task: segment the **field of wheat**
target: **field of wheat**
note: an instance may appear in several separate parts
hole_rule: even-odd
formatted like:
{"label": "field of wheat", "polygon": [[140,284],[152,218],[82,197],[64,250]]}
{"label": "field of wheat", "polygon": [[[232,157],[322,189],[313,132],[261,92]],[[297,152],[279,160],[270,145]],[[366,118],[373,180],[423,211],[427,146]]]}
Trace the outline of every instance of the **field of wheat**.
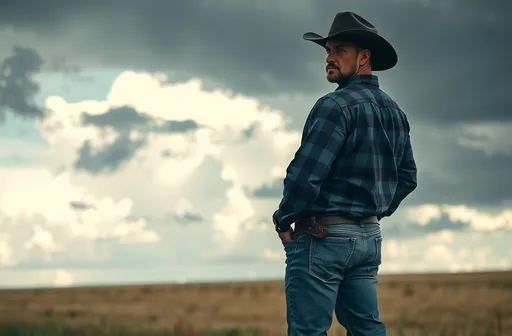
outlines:
{"label": "field of wheat", "polygon": [[[282,335],[286,334],[283,281],[263,281],[257,282],[223,283],[200,283],[194,284],[123,286],[44,289],[0,290],[0,335],[63,335],[101,335]],[[512,335],[512,272],[417,275],[384,275],[380,276],[379,291],[382,318],[387,323],[390,335],[430,335],[434,336],[493,335]],[[343,329],[334,318],[329,335],[344,335]]]}

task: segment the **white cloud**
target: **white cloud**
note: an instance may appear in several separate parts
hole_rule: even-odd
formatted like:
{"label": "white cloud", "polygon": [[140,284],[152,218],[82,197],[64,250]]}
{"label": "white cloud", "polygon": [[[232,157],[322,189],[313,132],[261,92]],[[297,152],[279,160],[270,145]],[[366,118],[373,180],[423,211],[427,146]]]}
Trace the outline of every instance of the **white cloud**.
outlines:
{"label": "white cloud", "polygon": [[51,232],[46,230],[38,224],[33,226],[34,232],[32,237],[24,243],[24,248],[29,250],[34,248],[38,248],[41,250],[49,252],[56,252],[58,249],[55,242],[54,237]]}
{"label": "white cloud", "polygon": [[[25,169],[16,169],[0,170],[0,180],[4,190],[0,196],[0,211],[7,216],[13,218],[43,216],[50,226],[66,226],[75,235],[91,239],[104,238],[112,236],[124,236],[120,231],[131,232],[141,227],[140,223],[133,225],[125,221],[130,214],[133,203],[129,198],[114,200],[110,197],[96,198],[89,195],[86,186],[74,185],[70,180],[70,174],[51,175],[46,169],[29,168]],[[85,204],[88,208],[77,211],[70,206],[71,202],[80,202]]]}
{"label": "white cloud", "polygon": [[[139,219],[129,219],[132,214],[133,201],[128,198],[123,198],[115,200],[108,196],[100,197],[91,196],[86,186],[73,184],[68,173],[53,176],[48,170],[41,167],[15,168],[0,169],[0,183],[2,187],[0,194],[0,229],[17,243],[11,244],[11,248],[15,246],[24,250],[14,252],[9,262],[16,263],[32,256],[49,260],[53,252],[63,251],[73,247],[77,240],[116,239],[121,242],[155,242],[159,240],[158,234],[146,227],[146,221]],[[83,204],[86,208],[77,210],[72,207],[73,201]]]}
{"label": "white cloud", "polygon": [[12,249],[10,244],[9,243],[9,238],[6,234],[0,233],[0,269],[4,267],[11,266],[14,264],[13,255]]}
{"label": "white cloud", "polygon": [[241,96],[234,96],[232,92],[219,90],[209,92],[202,89],[202,81],[195,79],[181,84],[167,85],[153,75],[130,72],[124,72],[115,80],[111,90],[107,97],[107,104],[112,107],[127,105],[132,106],[139,111],[168,120],[184,120],[191,119],[216,131],[219,138],[228,138],[232,135],[238,136],[238,132],[248,127],[256,122],[261,124],[265,132],[276,130],[283,130],[284,120],[280,112],[259,106],[257,99]]}
{"label": "white cloud", "polygon": [[[114,141],[118,135],[111,129],[106,139],[100,140],[100,131],[93,126],[83,127],[79,122],[81,112],[86,111],[90,114],[100,115],[112,108],[130,105],[138,111],[163,120],[183,121],[191,119],[201,125],[200,129],[186,134],[180,133],[169,134],[153,133],[149,135],[146,146],[114,173],[106,176],[93,176],[89,174],[73,174],[70,178],[75,184],[87,186],[94,197],[128,198],[133,202],[134,214],[162,218],[185,199],[189,208],[198,209],[205,218],[212,221],[214,230],[227,239],[233,239],[240,231],[239,227],[255,215],[243,190],[271,182],[278,171],[281,177],[299,141],[299,133],[286,130],[284,118],[280,112],[260,106],[256,99],[240,96],[234,96],[229,92],[218,91],[209,92],[202,90],[200,80],[194,80],[184,83],[171,85],[163,82],[159,76],[125,72],[116,79],[105,101],[88,101],[68,104],[62,97],[49,97],[45,103],[54,111],[53,116],[42,124],[43,135],[51,145],[42,157],[43,161],[56,170],[63,166],[70,167],[77,157],[77,152],[84,141],[91,140],[96,151]],[[211,158],[221,165],[221,176],[203,170],[206,158]],[[219,179],[233,185],[227,189],[213,189],[210,185],[219,183]],[[242,131],[255,126],[253,137],[242,139]],[[174,154],[170,157],[163,157],[162,152],[168,149]],[[195,178],[199,173],[202,177],[201,182]]]}
{"label": "white cloud", "polygon": [[224,242],[221,246],[225,247],[230,245],[225,243],[235,239],[244,225],[245,224],[253,219],[255,212],[247,196],[242,189],[236,187],[232,187],[227,190],[227,204],[218,212],[213,215],[213,227],[218,234],[214,238]]}
{"label": "white cloud", "polygon": [[54,282],[54,286],[59,287],[66,287],[70,286],[74,284],[74,279],[73,275],[69,272],[63,269],[58,269],[55,274]]}
{"label": "white cloud", "polygon": [[272,260],[276,260],[281,261],[285,260],[284,254],[281,249],[280,251],[276,250],[267,248],[263,250],[263,254],[264,258]]}
{"label": "white cloud", "polygon": [[454,236],[454,232],[449,230],[441,230],[441,231],[427,235],[426,240],[432,243],[449,243],[453,242]]}
{"label": "white cloud", "polygon": [[406,214],[409,221],[424,225],[434,220],[440,219],[442,215],[446,215],[453,223],[457,221],[469,224],[471,228],[477,231],[492,231],[500,229],[512,229],[512,209],[504,209],[499,212],[495,213],[488,212],[462,205],[455,206],[451,205],[422,204],[422,205],[407,207]]}
{"label": "white cloud", "polygon": [[384,239],[383,244],[383,262],[381,266],[382,273],[407,272],[465,272],[488,269],[501,270],[506,269],[511,266],[511,263],[501,256],[501,243],[497,246],[490,246],[483,242],[471,242],[471,233],[460,232],[448,234],[444,232],[429,235],[426,239],[420,237],[406,240]]}
{"label": "white cloud", "polygon": [[[96,247],[82,243],[112,239],[119,244],[144,243],[158,244],[165,236],[167,241],[163,243],[177,251],[185,246],[187,240],[174,237],[185,232],[217,243],[217,253],[227,253],[235,248],[243,232],[257,228],[262,215],[269,216],[278,201],[257,202],[247,194],[247,190],[272,182],[274,178],[281,177],[299,141],[299,132],[287,131],[282,113],[262,106],[255,99],[217,90],[210,92],[203,90],[199,79],[172,85],[164,82],[161,75],[154,76],[142,73],[126,72],[119,75],[103,102],[93,100],[70,103],[58,96],[48,97],[45,104],[52,112],[49,118],[36,124],[47,146],[28,153],[35,157],[37,163],[21,167],[0,169],[0,213],[6,220],[0,223],[0,228],[6,232],[6,238],[0,242],[0,253],[2,266],[34,259],[52,261],[56,253],[65,253],[88,258],[100,255],[107,258],[110,253],[95,251]],[[139,131],[130,131],[130,137],[135,140],[145,136],[145,145],[116,171],[97,175],[73,169],[81,148],[87,140],[91,145],[93,154],[114,143],[119,135],[113,127],[101,129],[92,125],[85,126],[81,123],[82,113],[100,116],[114,107],[130,106],[155,118],[156,122],[194,120],[202,127],[187,133],[155,133],[143,134]],[[173,226],[172,213],[182,216],[189,213],[201,215],[206,221],[197,230]],[[252,127],[252,136],[243,138],[243,132]],[[86,247],[89,251],[82,254],[75,250]],[[162,153],[170,150],[173,155],[165,157]],[[156,219],[157,225],[147,221]]]}
{"label": "white cloud", "polygon": [[410,207],[406,209],[408,218],[412,221],[417,223],[421,225],[425,225],[433,220],[440,219],[442,214],[442,211],[439,205],[433,204],[422,204],[424,205]]}

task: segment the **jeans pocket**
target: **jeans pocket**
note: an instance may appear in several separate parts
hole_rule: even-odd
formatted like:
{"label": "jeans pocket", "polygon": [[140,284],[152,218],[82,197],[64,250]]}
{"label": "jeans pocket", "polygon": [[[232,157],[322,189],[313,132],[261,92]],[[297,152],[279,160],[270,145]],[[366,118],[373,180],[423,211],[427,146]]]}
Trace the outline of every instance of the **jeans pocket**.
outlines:
{"label": "jeans pocket", "polygon": [[378,236],[380,237],[377,237],[371,238],[372,245],[373,247],[372,252],[373,250],[373,258],[371,263],[369,264],[368,269],[369,274],[373,277],[377,277],[379,270],[379,266],[381,265],[382,261],[382,237]]}
{"label": "jeans pocket", "polygon": [[344,270],[349,262],[355,248],[356,238],[348,237],[324,237],[326,238],[312,239],[310,245],[309,268],[309,274],[325,282],[338,278],[341,279]]}
{"label": "jeans pocket", "polygon": [[284,246],[285,250],[287,246],[300,242],[298,241],[305,235],[301,232],[297,233],[295,233],[292,237],[292,239],[283,244],[283,248]]}

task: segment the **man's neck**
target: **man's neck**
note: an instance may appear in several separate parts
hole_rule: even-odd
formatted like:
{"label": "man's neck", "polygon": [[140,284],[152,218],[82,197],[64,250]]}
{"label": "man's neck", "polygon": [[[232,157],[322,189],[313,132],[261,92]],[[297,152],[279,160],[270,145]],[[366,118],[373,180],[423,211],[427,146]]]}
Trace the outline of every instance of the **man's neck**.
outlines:
{"label": "man's neck", "polygon": [[359,81],[367,82],[368,80],[373,81],[373,77],[374,77],[371,71],[368,72],[355,74],[351,76],[347,77],[346,77],[342,80],[335,83],[339,85],[338,86],[336,90],[343,88],[350,84],[352,82],[361,82]]}
{"label": "man's neck", "polygon": [[372,75],[372,70],[367,68],[363,68],[361,69],[357,72],[353,75],[355,76],[362,75]]}

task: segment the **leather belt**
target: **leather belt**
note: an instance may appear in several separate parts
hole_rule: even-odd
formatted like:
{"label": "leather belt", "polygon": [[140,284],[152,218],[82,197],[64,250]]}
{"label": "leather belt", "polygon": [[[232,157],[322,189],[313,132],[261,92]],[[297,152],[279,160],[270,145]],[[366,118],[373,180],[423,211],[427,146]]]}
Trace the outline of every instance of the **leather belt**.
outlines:
{"label": "leather belt", "polygon": [[[359,223],[358,219],[341,216],[318,216],[314,218],[308,218],[300,220],[295,223],[295,232],[306,232],[315,237],[320,238],[327,236],[328,232],[326,226],[330,225],[349,224],[357,224]],[[370,217],[365,217],[363,222],[366,224],[378,224],[379,222],[377,216],[368,216]]]}

